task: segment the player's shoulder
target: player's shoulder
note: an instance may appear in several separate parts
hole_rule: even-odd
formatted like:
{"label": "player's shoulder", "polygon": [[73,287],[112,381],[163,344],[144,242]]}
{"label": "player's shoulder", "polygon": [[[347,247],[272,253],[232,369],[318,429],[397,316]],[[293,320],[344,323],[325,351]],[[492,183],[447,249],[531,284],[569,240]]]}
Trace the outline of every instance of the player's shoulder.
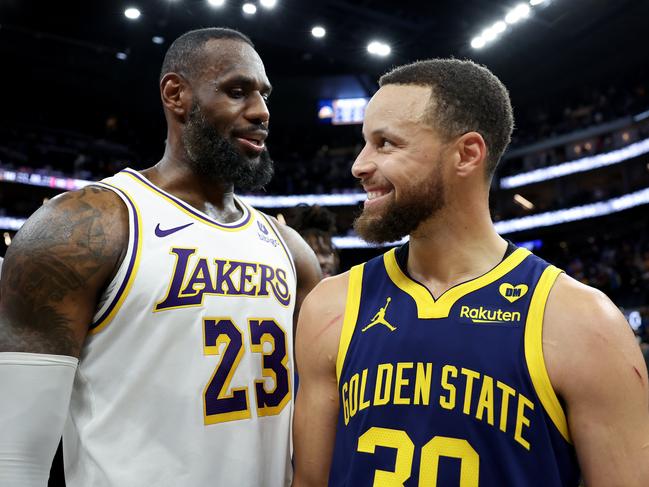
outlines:
{"label": "player's shoulder", "polygon": [[562,273],[553,286],[547,301],[543,329],[543,348],[546,363],[554,386],[560,391],[575,387],[577,383],[585,384],[590,381],[597,381],[598,374],[594,372],[613,367],[620,362],[621,357],[637,362],[638,347],[631,329],[620,311],[605,294]]}
{"label": "player's shoulder", "polygon": [[622,327],[624,331],[628,331],[628,326],[616,305],[601,291],[578,281],[562,272],[558,277],[549,295],[546,307],[546,316],[549,312],[551,317],[571,327],[580,333],[597,332],[608,329],[614,330]]}
{"label": "player's shoulder", "polygon": [[300,285],[305,285],[310,291],[321,278],[321,273],[319,264],[314,252],[297,231],[285,224],[280,223],[275,217],[262,213],[265,217],[271,221],[286,244],[291,255],[295,263]]}
{"label": "player's shoulder", "polygon": [[13,242],[11,256],[16,258],[20,255],[33,258],[37,255],[54,255],[59,261],[74,265],[85,259],[94,259],[96,266],[104,263],[110,267],[121,257],[128,241],[128,210],[119,197],[110,190],[91,185],[76,191],[66,192],[51,199],[35,212],[21,228]]}
{"label": "player's shoulder", "polygon": [[300,318],[298,328],[308,329],[315,334],[318,334],[318,327],[338,327],[342,326],[346,302],[347,293],[350,271],[338,275],[326,278],[319,282],[304,300],[300,313]]}

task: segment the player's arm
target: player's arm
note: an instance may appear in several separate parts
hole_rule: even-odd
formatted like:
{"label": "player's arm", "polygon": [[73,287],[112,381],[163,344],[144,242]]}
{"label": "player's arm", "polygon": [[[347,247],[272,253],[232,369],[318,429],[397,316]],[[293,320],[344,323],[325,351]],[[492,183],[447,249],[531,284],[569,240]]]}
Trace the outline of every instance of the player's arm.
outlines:
{"label": "player's arm", "polygon": [[544,321],[543,344],[547,369],[554,389],[565,402],[569,429],[575,447],[587,487],[644,486],[649,485],[649,393],[646,367],[632,331],[621,313],[605,295],[562,274],[557,281],[550,294]]}
{"label": "player's arm", "polygon": [[299,234],[293,228],[281,224],[273,218],[274,222],[291,253],[295,264],[297,276],[296,304],[294,312],[294,325],[296,325],[302,303],[306,297],[322,278],[322,275],[319,264],[314,252]]}
{"label": "player's arm", "polygon": [[77,192],[64,194],[52,200],[34,214],[17,234],[6,254],[0,280],[0,429],[0,486],[10,485],[14,487],[46,485],[50,465],[65,422],[78,357],[101,292],[112,277],[120,262],[128,239],[128,220],[126,209],[120,199],[112,192],[94,187],[89,187]]}
{"label": "player's arm", "polygon": [[299,319],[296,340],[296,360],[301,379],[296,401],[293,427],[294,441],[294,460],[295,470],[293,487],[305,487],[326,486],[333,453],[337,418],[339,409],[339,398],[336,371],[336,363],[344,313],[348,281],[348,273],[323,280],[305,300]]}

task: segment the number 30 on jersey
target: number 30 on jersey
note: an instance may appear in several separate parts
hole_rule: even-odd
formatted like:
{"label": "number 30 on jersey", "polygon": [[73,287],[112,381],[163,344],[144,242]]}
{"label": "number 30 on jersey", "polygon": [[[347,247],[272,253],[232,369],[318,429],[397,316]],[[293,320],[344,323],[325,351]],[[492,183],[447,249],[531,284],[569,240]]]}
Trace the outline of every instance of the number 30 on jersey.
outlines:
{"label": "number 30 on jersey", "polygon": [[[204,412],[205,424],[212,424],[235,420],[251,418],[248,388],[244,387],[230,389],[230,382],[245,352],[244,335],[231,318],[208,318],[203,320],[204,340],[204,355],[221,355],[219,361],[210,380],[204,390]],[[290,391],[287,344],[286,334],[274,319],[248,319],[248,325],[250,332],[250,348],[253,353],[260,355],[263,377],[255,381],[255,392],[258,416],[278,415],[290,400]],[[272,389],[266,389],[264,378],[270,378],[274,385]],[[270,343],[270,351],[264,352],[264,343]],[[221,354],[219,351],[222,345],[226,345]]]}

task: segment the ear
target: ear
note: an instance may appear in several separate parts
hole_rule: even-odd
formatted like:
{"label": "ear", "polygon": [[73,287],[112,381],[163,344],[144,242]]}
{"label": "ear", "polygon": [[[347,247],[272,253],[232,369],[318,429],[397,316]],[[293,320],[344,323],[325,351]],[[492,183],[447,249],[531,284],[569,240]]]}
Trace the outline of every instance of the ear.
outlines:
{"label": "ear", "polygon": [[485,167],[485,162],[487,155],[487,150],[485,142],[481,134],[474,132],[468,132],[460,137],[455,144],[457,155],[456,171],[459,177],[468,177],[477,174],[484,175]]}
{"label": "ear", "polygon": [[160,82],[160,90],[162,102],[164,109],[170,113],[179,117],[183,117],[189,110],[191,106],[192,95],[190,86],[184,77],[176,73],[166,73]]}

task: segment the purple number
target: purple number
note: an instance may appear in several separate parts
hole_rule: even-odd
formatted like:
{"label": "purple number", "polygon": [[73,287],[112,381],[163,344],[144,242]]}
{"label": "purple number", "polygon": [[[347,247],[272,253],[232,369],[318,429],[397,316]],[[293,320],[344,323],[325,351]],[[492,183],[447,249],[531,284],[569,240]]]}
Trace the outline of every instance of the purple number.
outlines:
{"label": "purple number", "polygon": [[205,354],[219,354],[219,346],[225,343],[225,349],[210,381],[204,391],[204,402],[205,424],[211,424],[239,419],[249,418],[250,414],[247,387],[235,389],[228,395],[229,386],[233,375],[244,353],[242,333],[230,319],[204,319]]}
{"label": "purple number", "polygon": [[[250,319],[249,323],[251,335],[252,351],[263,354],[262,362],[263,376],[270,377],[273,382],[273,389],[265,388],[265,380],[255,380],[255,386],[258,414],[262,416],[278,414],[290,400],[290,389],[288,364],[287,342],[285,333],[273,319]],[[263,347],[264,343],[271,343],[271,349],[268,353],[264,352]]]}

